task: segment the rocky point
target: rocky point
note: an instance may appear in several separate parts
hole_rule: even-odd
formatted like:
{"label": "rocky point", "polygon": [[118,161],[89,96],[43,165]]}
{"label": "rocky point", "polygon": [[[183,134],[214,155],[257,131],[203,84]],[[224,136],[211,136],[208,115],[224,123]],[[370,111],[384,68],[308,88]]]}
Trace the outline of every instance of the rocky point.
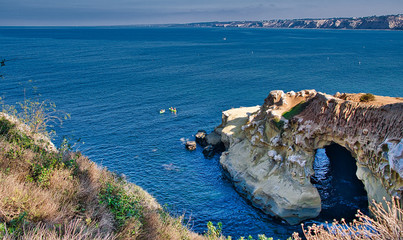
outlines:
{"label": "rocky point", "polygon": [[382,201],[383,196],[390,200],[391,196],[401,196],[403,188],[403,98],[398,98],[377,96],[370,102],[359,101],[364,94],[340,94],[330,95],[310,90],[305,90],[298,92],[272,91],[261,106],[233,109],[223,112],[221,124],[214,130],[214,134],[220,135],[226,151],[221,154],[220,163],[237,190],[256,206],[268,214],[278,216],[293,225],[307,219],[317,217],[321,210],[321,200],[317,189],[312,185],[310,178],[314,173],[313,167],[315,150],[336,143],[347,149],[356,160],[357,168],[356,175],[364,184],[369,200]]}

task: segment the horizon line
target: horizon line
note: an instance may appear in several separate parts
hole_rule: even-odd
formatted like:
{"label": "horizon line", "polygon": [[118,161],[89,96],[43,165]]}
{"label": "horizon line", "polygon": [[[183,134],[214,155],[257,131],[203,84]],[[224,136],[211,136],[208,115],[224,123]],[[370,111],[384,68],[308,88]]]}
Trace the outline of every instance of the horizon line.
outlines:
{"label": "horizon line", "polygon": [[179,23],[148,23],[126,24],[122,24],[100,25],[4,25],[0,25],[0,27],[153,27],[164,26],[168,27],[174,25],[189,25],[193,24],[212,23],[224,23],[247,22],[262,22],[277,21],[281,20],[285,21],[296,20],[320,20],[343,19],[355,19],[375,17],[398,16],[403,15],[403,12],[398,14],[374,15],[369,16],[337,17],[315,18],[281,18],[266,20],[231,20],[219,21],[215,20],[209,21],[191,22]]}

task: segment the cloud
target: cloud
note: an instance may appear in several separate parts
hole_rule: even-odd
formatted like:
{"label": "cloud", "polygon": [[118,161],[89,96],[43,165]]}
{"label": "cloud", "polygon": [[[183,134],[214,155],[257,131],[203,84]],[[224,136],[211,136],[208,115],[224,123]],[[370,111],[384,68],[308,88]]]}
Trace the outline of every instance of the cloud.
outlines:
{"label": "cloud", "polygon": [[12,22],[18,22],[24,25],[40,25],[48,22],[52,25],[70,25],[125,24],[154,23],[178,23],[201,21],[248,20],[252,15],[254,20],[261,20],[270,10],[260,4],[256,4],[252,6],[226,6],[218,7],[214,5],[192,6],[181,5],[179,6],[172,5],[165,7],[153,7],[144,5],[133,7],[116,7],[110,8],[100,5],[93,8],[83,7],[83,5],[74,5],[69,6],[61,5],[51,5],[45,6],[33,5],[21,7],[17,4],[13,6],[7,6],[4,14],[0,15],[0,19],[3,23]]}
{"label": "cloud", "polygon": [[0,24],[5,25],[109,25],[161,23],[177,23],[211,21],[254,20],[263,20],[285,18],[295,18],[349,16],[361,16],[379,14],[395,14],[397,9],[403,9],[403,0],[385,0],[381,2],[374,0],[341,0],[337,1],[323,0],[312,0],[308,1],[296,0],[284,0],[280,1],[272,0],[205,0],[201,1],[189,0],[87,0],[34,0],[12,0],[2,5],[2,13],[0,17]]}

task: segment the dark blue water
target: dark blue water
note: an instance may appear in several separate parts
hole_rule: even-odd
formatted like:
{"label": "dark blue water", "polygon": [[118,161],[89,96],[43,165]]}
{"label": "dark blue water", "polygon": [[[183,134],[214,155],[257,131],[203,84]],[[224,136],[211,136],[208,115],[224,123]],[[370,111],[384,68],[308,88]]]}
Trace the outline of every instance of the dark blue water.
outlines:
{"label": "dark blue water", "polygon": [[[193,152],[186,151],[181,139],[191,138],[198,129],[212,130],[221,120],[221,111],[234,107],[260,105],[270,91],[276,89],[291,90],[312,89],[333,94],[337,92],[370,92],[381,95],[401,96],[403,79],[403,32],[381,31],[289,30],[243,29],[142,28],[4,28],[0,30],[0,57],[11,59],[1,71],[6,76],[1,82],[0,94],[8,104],[23,100],[25,87],[27,96],[33,93],[32,87],[36,87],[42,98],[54,101],[60,109],[71,114],[71,120],[65,122],[64,127],[57,130],[59,136],[67,135],[82,139],[85,143],[78,148],[96,162],[125,175],[131,181],[146,189],[162,204],[167,204],[176,211],[190,216],[194,231],[204,232],[207,221],[223,222],[224,233],[232,236],[265,234],[279,238],[285,238],[300,226],[289,226],[266,216],[252,207],[234,191],[230,182],[225,179],[218,163],[218,157],[208,160],[203,157],[200,150]],[[177,107],[178,114],[158,114],[159,109]]]}
{"label": "dark blue water", "polygon": [[357,167],[356,165],[356,161],[348,150],[336,144],[332,144],[323,149],[318,149],[315,156],[314,167],[315,173],[314,178],[316,183],[313,185],[318,189],[322,202],[322,210],[317,220],[339,219],[344,218],[347,222],[351,222],[354,219],[358,208],[363,213],[368,214],[368,200],[364,185],[356,176]]}

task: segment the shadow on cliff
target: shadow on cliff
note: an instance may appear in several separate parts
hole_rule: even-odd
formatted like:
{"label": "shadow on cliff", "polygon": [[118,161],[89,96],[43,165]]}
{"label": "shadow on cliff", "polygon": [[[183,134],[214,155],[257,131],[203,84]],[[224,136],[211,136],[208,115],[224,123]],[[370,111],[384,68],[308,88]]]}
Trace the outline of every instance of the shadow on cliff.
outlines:
{"label": "shadow on cliff", "polygon": [[334,143],[324,148],[316,150],[314,166],[315,174],[312,178],[314,185],[318,190],[322,201],[322,211],[317,219],[330,221],[343,218],[349,221],[355,218],[358,209],[365,213],[368,213],[368,204],[367,193],[362,182],[357,178],[356,173],[357,170],[356,161],[348,150],[337,144]]}

